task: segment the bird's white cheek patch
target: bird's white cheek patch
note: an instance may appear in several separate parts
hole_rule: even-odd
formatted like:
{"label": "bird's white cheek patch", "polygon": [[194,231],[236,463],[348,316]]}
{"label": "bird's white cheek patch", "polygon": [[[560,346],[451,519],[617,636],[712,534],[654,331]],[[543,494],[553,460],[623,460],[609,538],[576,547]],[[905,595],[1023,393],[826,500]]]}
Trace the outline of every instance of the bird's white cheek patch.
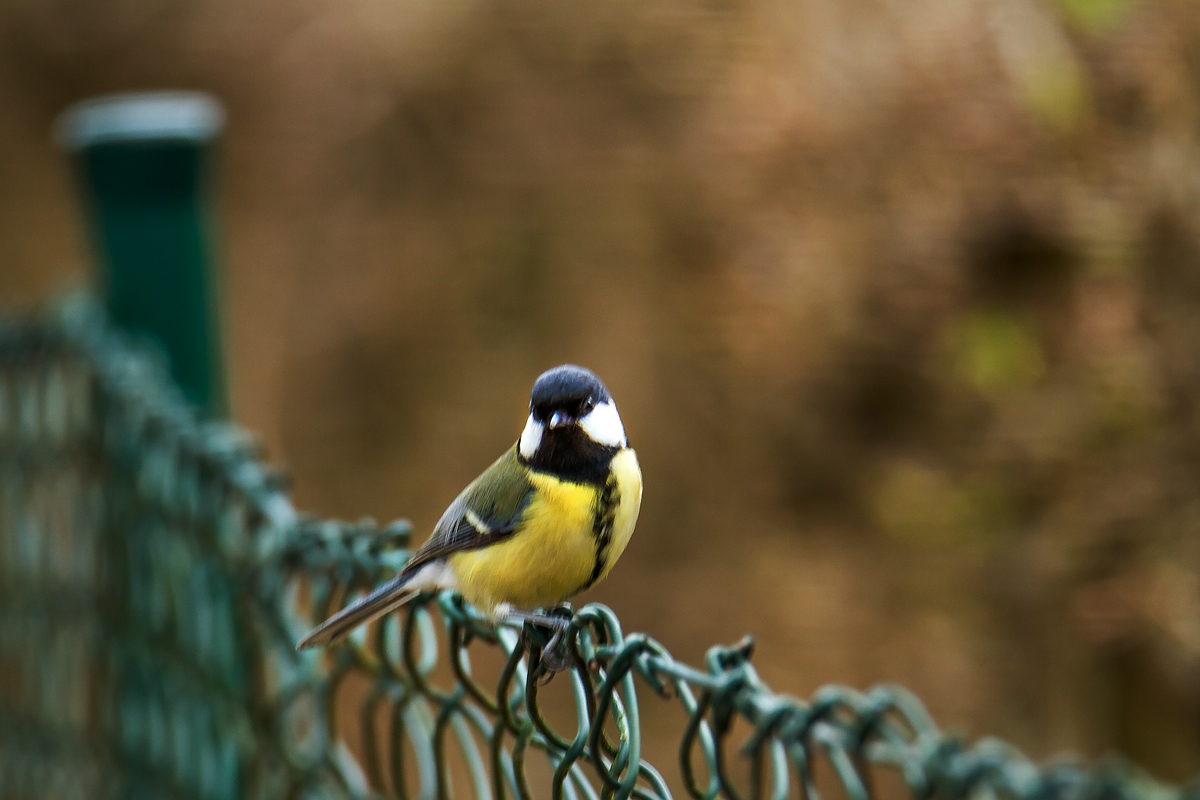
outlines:
{"label": "bird's white cheek patch", "polygon": [[612,447],[623,447],[627,444],[623,426],[615,405],[609,401],[597,406],[579,421],[579,425],[592,440],[599,444]]}
{"label": "bird's white cheek patch", "polygon": [[520,438],[519,449],[521,455],[526,459],[531,459],[534,455],[540,445],[544,429],[543,424],[534,419],[532,413],[528,419]]}

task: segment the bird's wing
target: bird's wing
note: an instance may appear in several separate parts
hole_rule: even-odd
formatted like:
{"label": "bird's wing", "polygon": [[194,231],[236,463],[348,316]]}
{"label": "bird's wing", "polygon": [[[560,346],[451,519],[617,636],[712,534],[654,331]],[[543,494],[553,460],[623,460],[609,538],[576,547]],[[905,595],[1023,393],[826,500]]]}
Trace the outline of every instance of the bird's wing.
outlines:
{"label": "bird's wing", "polygon": [[442,516],[429,539],[419,548],[397,576],[371,593],[338,612],[308,634],[298,645],[299,649],[326,645],[364,624],[398,607],[412,598],[416,593],[409,583],[422,566],[456,552],[483,547],[502,541],[514,533],[534,491],[527,468],[520,464],[515,446],[489,467],[459,495]]}
{"label": "bird's wing", "polygon": [[456,552],[484,547],[501,541],[513,535],[534,493],[534,487],[529,478],[527,468],[519,463],[515,446],[492,464],[453,501],[441,517],[428,540],[416,551],[401,574],[412,574],[423,565]]}

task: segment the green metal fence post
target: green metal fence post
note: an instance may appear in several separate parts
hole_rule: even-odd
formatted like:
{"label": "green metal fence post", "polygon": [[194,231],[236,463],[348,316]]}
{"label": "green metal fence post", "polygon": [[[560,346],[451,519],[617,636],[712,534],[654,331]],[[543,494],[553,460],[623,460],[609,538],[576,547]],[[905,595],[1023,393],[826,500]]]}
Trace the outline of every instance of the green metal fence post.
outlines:
{"label": "green metal fence post", "polygon": [[94,233],[101,285],[111,318],[125,330],[154,337],[164,348],[170,360],[172,373],[187,397],[206,414],[218,417],[226,412],[210,197],[210,183],[216,139],[224,122],[222,108],[211,96],[193,92],[150,92],[93,98],[68,109],[58,121],[58,138],[72,152]]}

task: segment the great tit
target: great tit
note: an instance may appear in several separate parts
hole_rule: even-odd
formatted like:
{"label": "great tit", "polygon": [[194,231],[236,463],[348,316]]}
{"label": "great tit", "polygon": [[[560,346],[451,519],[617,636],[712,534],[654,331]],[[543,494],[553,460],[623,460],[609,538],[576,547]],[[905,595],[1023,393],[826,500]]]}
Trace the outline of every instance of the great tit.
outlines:
{"label": "great tit", "polygon": [[527,421],[517,443],[481,474],[447,507],[427,541],[418,549],[396,577],[326,620],[299,643],[299,649],[327,645],[366,623],[403,605],[422,591],[452,589],[496,621],[506,617],[530,619],[524,611],[552,606],[590,587],[608,575],[630,540],[639,514],[643,480],[635,453],[629,446],[617,408],[604,384],[589,369],[565,364],[541,374],[532,388]]}

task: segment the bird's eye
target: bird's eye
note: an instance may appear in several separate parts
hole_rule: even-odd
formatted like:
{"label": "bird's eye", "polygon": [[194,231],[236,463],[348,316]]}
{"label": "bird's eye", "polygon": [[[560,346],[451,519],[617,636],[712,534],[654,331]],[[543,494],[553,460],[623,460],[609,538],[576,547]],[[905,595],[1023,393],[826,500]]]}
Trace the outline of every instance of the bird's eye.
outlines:
{"label": "bird's eye", "polygon": [[579,417],[585,415],[591,411],[594,407],[594,401],[592,398],[588,398],[581,402]]}

